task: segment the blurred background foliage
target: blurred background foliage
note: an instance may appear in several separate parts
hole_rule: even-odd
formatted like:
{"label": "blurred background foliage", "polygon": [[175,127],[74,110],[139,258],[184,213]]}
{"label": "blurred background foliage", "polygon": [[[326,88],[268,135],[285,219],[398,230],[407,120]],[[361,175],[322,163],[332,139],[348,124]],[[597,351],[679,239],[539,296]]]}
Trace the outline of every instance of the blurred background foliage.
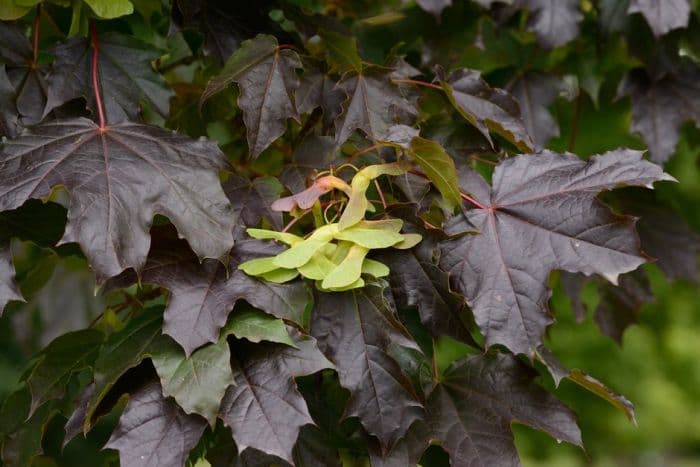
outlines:
{"label": "blurred background foliage", "polygon": [[[584,465],[609,466],[672,466],[683,467],[700,466],[700,315],[700,289],[697,284],[681,280],[669,281],[654,263],[643,267],[648,274],[655,297],[654,302],[640,306],[639,324],[627,328],[620,345],[600,333],[590,311],[583,322],[577,322],[568,297],[562,290],[557,277],[551,278],[556,284],[550,306],[558,322],[549,330],[547,344],[565,365],[582,369],[607,383],[611,388],[623,394],[635,404],[638,427],[632,426],[627,419],[600,399],[566,381],[554,392],[578,413],[587,453],[565,444],[554,445],[547,436],[524,427],[515,427],[516,440],[524,465],[561,467]],[[700,228],[700,130],[687,124],[682,131],[682,136],[676,152],[664,168],[680,182],[659,187],[658,197],[670,203],[697,232]],[[639,144],[635,136],[626,133],[630,112],[628,103],[614,106],[612,111],[595,110],[590,102],[582,114],[575,153],[590,154],[617,147],[622,140],[633,147]],[[594,310],[600,299],[597,289],[589,284],[582,293],[587,310]],[[567,110],[562,103],[558,114],[564,140],[570,126],[566,124]],[[552,381],[542,381],[552,388]]]}

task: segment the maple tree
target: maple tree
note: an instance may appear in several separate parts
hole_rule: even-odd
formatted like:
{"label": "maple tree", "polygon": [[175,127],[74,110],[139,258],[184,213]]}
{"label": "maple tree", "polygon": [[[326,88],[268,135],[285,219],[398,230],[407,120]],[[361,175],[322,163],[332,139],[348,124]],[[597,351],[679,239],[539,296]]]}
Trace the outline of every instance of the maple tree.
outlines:
{"label": "maple tree", "polygon": [[[579,295],[587,282],[596,282],[601,298],[594,315],[602,333],[618,340],[653,294],[641,265],[654,260],[669,279],[696,280],[700,238],[655,187],[676,182],[663,166],[674,154],[686,121],[700,126],[698,14],[688,1],[417,0],[413,2],[278,0],[242,3],[219,0],[0,0],[0,264],[0,313],[15,314],[42,289],[56,297],[76,293],[69,283],[47,284],[48,276],[15,261],[23,248],[81,265],[81,288],[88,270],[103,304],[90,322],[47,340],[0,408],[0,465],[23,466],[62,454],[48,444],[84,443],[85,452],[101,450],[100,465],[146,466],[205,465],[387,466],[428,465],[519,465],[510,425],[521,423],[583,448],[575,413],[541,383],[566,379],[603,398],[634,422],[633,404],[592,376],[564,366],[546,346],[546,333],[556,318],[548,303],[554,286],[566,291],[578,316],[587,313]],[[605,139],[603,134],[584,134],[581,109],[620,105],[628,104],[630,116],[624,141],[590,146],[601,149],[574,154],[583,140]],[[570,119],[554,113],[554,106],[569,108]]]}

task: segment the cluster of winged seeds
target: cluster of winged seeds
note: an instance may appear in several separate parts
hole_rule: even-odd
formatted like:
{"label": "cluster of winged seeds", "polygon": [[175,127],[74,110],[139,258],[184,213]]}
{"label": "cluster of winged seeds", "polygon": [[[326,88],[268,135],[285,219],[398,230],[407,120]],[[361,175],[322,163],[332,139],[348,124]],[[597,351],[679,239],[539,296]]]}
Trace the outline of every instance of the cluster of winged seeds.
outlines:
{"label": "cluster of winged seeds", "polygon": [[314,218],[325,221],[305,238],[288,232],[251,228],[247,230],[249,235],[257,239],[274,239],[291,247],[275,256],[252,259],[239,265],[239,269],[252,276],[257,276],[271,282],[283,283],[300,276],[316,281],[316,287],[322,291],[338,292],[363,287],[365,283],[362,275],[378,278],[388,276],[390,271],[385,264],[367,257],[369,250],[386,248],[409,249],[421,241],[421,235],[412,233],[402,234],[403,220],[397,219],[365,220],[366,211],[374,212],[374,208],[368,199],[366,193],[371,182],[382,175],[402,175],[411,166],[399,162],[367,166],[356,173],[350,184],[332,174],[319,178],[312,186],[297,194],[277,200],[272,207],[279,211],[296,211],[298,217],[313,211],[319,214],[322,208],[320,197],[330,192],[334,197],[341,196],[326,204],[329,209],[338,206],[330,223],[327,218],[328,209]]}

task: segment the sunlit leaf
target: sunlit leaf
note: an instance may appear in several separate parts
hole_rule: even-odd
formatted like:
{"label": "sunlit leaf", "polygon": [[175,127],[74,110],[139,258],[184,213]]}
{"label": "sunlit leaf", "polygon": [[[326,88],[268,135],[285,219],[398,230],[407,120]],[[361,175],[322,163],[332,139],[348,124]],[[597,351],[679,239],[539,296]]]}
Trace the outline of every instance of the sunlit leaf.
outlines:
{"label": "sunlit leaf", "polygon": [[479,229],[479,234],[467,234],[443,243],[440,265],[450,276],[453,289],[465,296],[488,345],[503,344],[514,352],[530,355],[540,346],[545,329],[553,321],[545,309],[548,297],[547,276],[554,269],[600,275],[615,283],[619,274],[633,270],[646,261],[638,246],[632,218],[616,215],[595,199],[596,193],[623,185],[638,185],[650,187],[655,181],[674,180],[657,166],[642,159],[642,153],[629,150],[618,150],[583,161],[570,154],[558,154],[546,151],[533,156],[521,155],[503,162],[495,169],[491,190],[483,179],[471,177],[471,182],[462,188],[473,195],[478,207],[467,212],[466,216],[456,216],[447,230],[463,231],[466,219]]}
{"label": "sunlit leaf", "polygon": [[287,118],[298,118],[298,112],[294,100],[294,91],[300,86],[294,70],[302,66],[296,53],[288,49],[280,49],[275,38],[271,36],[261,35],[252,40],[245,41],[226,63],[221,73],[210,81],[202,97],[203,102],[235,83],[239,85],[240,93],[238,104],[244,113],[249,148],[251,157],[256,157],[268,146],[284,132]]}
{"label": "sunlit leaf", "polygon": [[60,185],[68,190],[71,202],[66,230],[60,243],[79,242],[100,282],[129,268],[140,270],[145,263],[150,241],[148,230],[155,213],[166,214],[200,257],[224,258],[233,244],[232,229],[234,220],[229,203],[218,180],[218,171],[228,167],[223,155],[214,144],[204,140],[196,141],[155,127],[126,122],[103,129],[88,119],[71,119],[42,124],[25,133],[20,138],[4,143],[4,159],[0,165],[0,211],[17,208],[28,199],[48,197],[53,188]]}
{"label": "sunlit leaf", "polygon": [[640,13],[644,16],[655,35],[658,37],[663,35],[674,29],[686,27],[690,18],[691,4],[690,0],[666,0],[663,2],[657,2],[653,0],[630,0],[628,11],[630,14],[635,13]]}
{"label": "sunlit leaf", "polygon": [[222,403],[220,413],[223,420],[231,429],[238,449],[243,452],[248,446],[282,458],[293,464],[292,450],[302,426],[313,423],[303,398],[296,387],[293,377],[312,374],[327,368],[332,368],[332,364],[319,351],[313,338],[299,338],[295,339],[295,347],[271,344],[250,344],[240,340],[234,343],[231,362],[234,373],[235,384],[230,386]]}
{"label": "sunlit leaf", "polygon": [[198,415],[188,415],[171,399],[167,399],[163,396],[160,384],[156,381],[143,386],[131,396],[115,430],[104,447],[119,450],[121,464],[129,466],[149,466],[184,465],[190,451],[196,444],[206,427],[206,420]]}

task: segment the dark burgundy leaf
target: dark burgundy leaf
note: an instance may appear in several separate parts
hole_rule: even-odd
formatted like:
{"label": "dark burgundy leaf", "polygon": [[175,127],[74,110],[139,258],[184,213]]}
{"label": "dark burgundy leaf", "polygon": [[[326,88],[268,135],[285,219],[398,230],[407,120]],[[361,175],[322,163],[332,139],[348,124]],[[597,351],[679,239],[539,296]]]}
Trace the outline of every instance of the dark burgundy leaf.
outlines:
{"label": "dark burgundy leaf", "polygon": [[[407,125],[397,124],[389,128],[385,137],[385,142],[403,149],[407,150],[411,149],[411,144],[415,138],[419,137],[420,133],[420,129]],[[422,138],[423,141],[430,141]]]}
{"label": "dark burgundy leaf", "polygon": [[392,83],[390,79],[393,72],[369,68],[360,74],[345,78],[338,86],[347,94],[348,98],[343,107],[343,113],[336,121],[336,144],[340,145],[346,141],[355,130],[359,129],[370,139],[374,141],[386,140],[387,133],[390,127],[397,123],[409,123],[417,113],[416,109],[403,95],[398,87]]}
{"label": "dark burgundy leaf", "polygon": [[3,21],[0,25],[0,37],[3,39],[0,42],[0,55],[6,62],[16,66],[23,65],[27,66],[31,63],[33,54],[32,45],[23,32],[17,23]]}
{"label": "dark burgundy leaf", "polygon": [[[106,118],[109,123],[115,123],[128,119],[134,120],[138,118],[141,108],[141,101],[145,101],[151,110],[167,117],[169,109],[169,102],[172,92],[167,88],[163,77],[153,69],[151,62],[160,56],[157,51],[134,38],[115,33],[107,33],[99,36],[99,54],[98,61],[100,85]],[[44,114],[76,98],[84,98],[93,114],[97,113],[92,87],[91,77],[92,63],[92,48],[85,38],[73,38],[53,49],[55,59],[48,77],[48,95]]]}
{"label": "dark burgundy leaf", "polygon": [[582,447],[581,435],[577,426],[574,413],[552,395],[534,383],[535,373],[511,356],[500,354],[482,356],[477,355],[453,364],[443,376],[443,381],[430,395],[427,405],[432,434],[449,454],[454,465],[520,465],[519,459],[513,443],[510,425],[517,422],[545,432],[557,439]]}
{"label": "dark burgundy leaf", "polygon": [[531,12],[528,21],[528,29],[534,33],[543,47],[551,49],[561,46],[574,39],[579,35],[579,28],[578,24],[583,18],[583,14],[579,11],[580,4],[579,0],[516,0],[516,5],[525,8]]}
{"label": "dark burgundy leaf", "polygon": [[412,423],[423,416],[423,409],[408,379],[394,359],[389,356],[388,349],[392,344],[416,349],[416,344],[401,323],[396,319],[393,307],[387,300],[379,286],[371,285],[357,291],[337,293],[318,293],[316,299],[316,304],[312,317],[311,333],[318,339],[319,346],[328,358],[336,364],[341,385],[352,393],[344,415],[358,417],[369,434],[378,437],[385,451],[390,449],[406,432]]}
{"label": "dark burgundy leaf", "polygon": [[237,456],[232,464],[227,464],[226,467],[290,467],[290,464],[277,456],[267,454],[259,450],[249,447],[244,450]]}
{"label": "dark burgundy leaf", "polygon": [[15,281],[15,272],[12,263],[12,259],[9,244],[4,244],[0,244],[0,316],[7,303],[14,300],[23,300],[20,290]]}
{"label": "dark burgundy leaf", "polygon": [[641,242],[642,250],[656,260],[656,263],[670,280],[683,279],[696,283],[698,279],[698,253],[700,249],[700,237],[683,218],[668,204],[657,199],[652,192],[636,189],[621,191],[615,199],[624,211],[639,217],[636,226]]}
{"label": "dark burgundy leaf", "polygon": [[205,39],[204,48],[205,52],[215,57],[222,62],[226,61],[239,46],[241,41],[251,38],[262,30],[269,29],[270,18],[268,16],[269,6],[272,2],[268,0],[252,2],[232,2],[228,0],[175,0],[172,8],[173,24],[176,28],[193,29],[202,33]]}
{"label": "dark burgundy leaf", "polygon": [[336,145],[332,137],[324,136],[310,135],[302,141],[300,145],[296,148],[293,154],[291,163],[285,167],[279,177],[282,182],[291,192],[296,193],[300,192],[307,188],[308,177],[317,172],[327,170],[338,158]]}
{"label": "dark burgundy leaf", "polygon": [[628,13],[640,13],[644,16],[655,35],[659,37],[674,29],[687,27],[690,16],[691,8],[691,4],[690,0],[666,0],[662,1],[654,0],[630,0]]}
{"label": "dark burgundy leaf", "polygon": [[254,39],[244,42],[226,63],[221,73],[210,81],[202,97],[202,103],[234,83],[238,84],[240,92],[238,104],[242,110],[247,133],[250,156],[254,158],[285,132],[287,119],[292,118],[299,120],[294,98],[294,94],[299,85],[299,80],[296,75],[296,69],[303,67],[295,51],[287,49],[281,49],[273,36],[259,35]]}
{"label": "dark burgundy leaf", "polygon": [[17,135],[20,129],[19,117],[15,102],[15,89],[8,77],[5,65],[0,65],[0,137],[5,136],[13,138]]}
{"label": "dark burgundy leaf", "polygon": [[[406,61],[405,57],[400,55],[391,55],[385,62],[386,66],[393,69],[391,76],[392,79],[408,79],[413,78],[422,74],[422,72]],[[414,87],[409,84],[405,83],[399,86],[405,92]]]}
{"label": "dark burgundy leaf", "polygon": [[159,382],[154,381],[142,387],[132,394],[116,428],[105,447],[119,450],[121,465],[125,467],[171,467],[185,464],[190,450],[194,447],[206,428],[206,420],[198,415],[186,415],[172,399],[164,399]]}
{"label": "dark burgundy leaf", "polygon": [[559,126],[547,108],[555,100],[559,93],[560,85],[558,81],[554,76],[538,72],[528,72],[517,80],[512,89],[512,93],[519,103],[523,121],[535,145],[538,150],[545,147],[550,138],[559,136]]}
{"label": "dark burgundy leaf", "polygon": [[337,376],[334,372],[326,371],[319,375],[296,380],[306,401],[309,412],[317,425],[307,425],[302,428],[294,450],[294,459],[298,467],[312,467],[318,465],[327,465],[331,467],[342,467],[339,452],[353,444],[348,438],[351,431],[356,431],[359,426],[356,420],[343,421],[343,410],[349,395],[347,391],[341,387]]}
{"label": "dark burgundy leaf", "polygon": [[47,85],[45,79],[45,70],[42,65],[36,66],[34,62],[33,46],[17,25],[6,22],[0,22],[0,56],[5,62],[5,68],[11,84],[15,91],[14,100],[22,125],[32,125],[40,122],[42,118],[47,96]]}
{"label": "dark burgundy leaf", "polygon": [[318,70],[307,65],[304,73],[301,78],[300,85],[296,92],[295,97],[298,110],[301,113],[308,113],[317,108],[321,109],[323,113],[323,127],[327,129],[331,128],[336,119],[342,111],[342,104],[346,97],[343,91],[337,87],[337,82],[332,79],[327,75]]}
{"label": "dark burgundy leaf", "polygon": [[416,3],[424,10],[438,17],[439,17],[444,9],[452,5],[452,0],[417,0]]}
{"label": "dark burgundy leaf", "polygon": [[64,448],[70,441],[83,432],[83,428],[89,404],[94,395],[96,385],[91,383],[85,387],[77,398],[73,402],[74,412],[71,414],[64,427],[65,434],[62,445]]}
{"label": "dark burgundy leaf", "polygon": [[[554,269],[602,275],[615,284],[618,275],[635,269],[646,261],[640,250],[632,218],[617,216],[595,199],[596,193],[623,185],[639,185],[651,187],[653,181],[674,180],[657,166],[642,159],[642,152],[620,149],[583,161],[571,154],[558,154],[546,151],[533,156],[521,155],[502,162],[493,173],[493,187],[489,196],[486,181],[473,177],[462,187],[465,192],[471,193],[480,207],[467,212],[466,217],[480,232],[447,241],[442,244],[441,267],[451,275],[453,289],[466,297],[485,338],[486,345],[503,344],[514,352],[530,355],[540,346],[545,329],[553,321],[545,309],[550,293],[546,284],[549,273]],[[448,231],[465,232],[465,217],[457,216],[447,227]]]}
{"label": "dark burgundy leaf", "polygon": [[220,416],[231,429],[239,452],[249,447],[274,455],[293,463],[293,449],[302,426],[313,423],[303,397],[297,390],[293,377],[309,375],[333,366],[318,349],[314,340],[297,335],[295,339],[296,348],[275,344],[252,344],[242,340],[233,343],[231,362],[234,376],[234,383],[227,391],[220,408]]}
{"label": "dark burgundy leaf", "polygon": [[[313,425],[306,425],[301,428],[297,443],[294,448],[294,467],[342,467],[337,453],[332,446],[328,445],[326,437]],[[232,439],[224,441],[220,441],[212,448],[207,450],[207,459],[213,467],[292,467],[292,465],[279,457],[265,453],[251,447],[247,448],[240,454],[236,452],[236,447]]]}
{"label": "dark burgundy leaf", "polygon": [[453,466],[519,466],[520,462],[513,442],[512,423],[520,423],[542,431],[557,439],[582,447],[581,435],[577,426],[574,413],[552,395],[534,383],[536,373],[511,356],[503,354],[487,354],[468,357],[453,364],[441,378],[440,382],[429,396],[426,407],[427,417],[425,422],[419,421],[412,426],[407,435],[388,455],[382,458],[379,452],[370,448],[373,467],[398,467],[416,464],[430,441],[435,439],[448,453]]}
{"label": "dark burgundy leaf", "polygon": [[452,103],[464,118],[477,128],[482,135],[494,146],[488,130],[495,131],[524,151],[530,151],[533,146],[532,140],[523,122],[518,102],[508,93],[502,89],[492,88],[483,80],[479,71],[466,69],[461,69],[451,73],[447,76],[440,70],[438,70],[438,77],[445,92]]}
{"label": "dark burgundy leaf", "polygon": [[665,163],[674,152],[679,139],[679,130],[682,123],[691,120],[700,128],[700,69],[692,65],[688,65],[677,71],[665,74],[659,80],[652,80],[643,70],[634,70],[628,74],[621,84],[618,91],[618,95],[630,95],[632,100],[632,123],[631,130],[641,135],[650,150],[652,160],[658,163]]}
{"label": "dark burgundy leaf", "polygon": [[[627,212],[641,216],[636,225],[640,237],[642,250],[656,259],[656,263],[669,279],[683,279],[694,282],[698,279],[697,255],[700,250],[700,237],[668,206],[661,204],[652,197],[636,192],[630,192],[631,196],[622,197],[622,205]],[[646,275],[640,270],[621,276],[619,288],[606,283],[599,284],[600,302],[593,316],[603,333],[620,342],[625,329],[629,326],[637,323],[641,306],[654,301],[654,296]],[[577,318],[580,322],[585,316],[585,309],[579,295],[585,283],[591,281],[582,275],[565,273],[561,277],[563,288],[571,300]],[[675,245],[671,249],[667,245]]]}
{"label": "dark burgundy leaf", "polygon": [[422,322],[432,336],[437,337],[447,335],[464,342],[472,342],[467,320],[464,300],[450,290],[448,274],[440,270],[434,262],[433,257],[435,243],[423,232],[423,241],[417,246],[407,251],[395,250],[383,252],[378,258],[391,269],[389,279],[398,307],[417,307]]}
{"label": "dark burgundy leaf", "polygon": [[293,452],[294,462],[297,467],[313,467],[317,466],[332,467],[342,467],[342,463],[339,455],[336,449],[332,446],[328,434],[315,426],[309,425],[305,425],[301,430]]}
{"label": "dark burgundy leaf", "polygon": [[236,175],[231,175],[224,185],[224,191],[231,201],[238,216],[245,226],[252,227],[257,227],[263,217],[275,230],[280,230],[284,227],[282,214],[271,209],[273,202],[279,198],[283,190],[283,186],[275,179],[271,177],[260,177],[252,180]]}
{"label": "dark burgundy leaf", "polygon": [[563,290],[570,300],[573,312],[577,322],[582,322],[586,317],[586,308],[581,298],[581,293],[586,283],[591,280],[584,275],[579,273],[571,273],[562,271],[560,275],[560,283]]}
{"label": "dark burgundy leaf", "polygon": [[[125,390],[130,392],[138,378],[128,372],[135,372],[142,369],[139,365],[150,356],[150,351],[154,343],[161,334],[162,319],[161,318],[162,308],[146,309],[142,315],[129,321],[122,329],[110,335],[100,351],[94,366],[94,388],[88,390],[91,394],[85,409],[78,407],[77,412],[86,412],[74,414],[78,420],[82,419],[83,429],[86,433],[91,428],[95,417],[100,415],[100,408],[115,388],[120,389],[118,383],[123,376],[129,379],[130,386]],[[152,372],[152,366],[146,369]]]}
{"label": "dark burgundy leaf", "polygon": [[48,197],[54,187],[61,185],[68,190],[71,202],[65,234],[60,243],[76,242],[80,244],[100,282],[128,268],[140,270],[145,263],[150,241],[148,230],[155,213],[166,214],[200,257],[224,258],[233,244],[232,229],[235,219],[218,179],[218,172],[228,167],[225,158],[215,144],[202,140],[196,141],[155,127],[126,122],[100,129],[93,121],[80,118],[42,124],[31,129],[20,137],[5,144],[0,162],[0,211],[15,209],[28,199]]}
{"label": "dark burgundy leaf", "polygon": [[655,298],[646,275],[641,271],[636,271],[621,276],[618,288],[603,283],[599,289],[600,301],[595,313],[594,318],[602,333],[610,337],[621,344],[624,331],[631,325],[638,323],[642,305],[653,302]]}
{"label": "dark burgundy leaf", "polygon": [[[431,434],[429,430],[429,423],[421,421],[413,423],[404,438],[399,441],[391,451],[387,452],[383,452],[379,443],[374,439],[368,437],[367,441],[371,467],[398,467],[417,466],[431,439]],[[451,465],[459,465],[455,463]]]}
{"label": "dark burgundy leaf", "polygon": [[700,236],[677,214],[668,206],[649,203],[630,208],[631,213],[640,217],[637,227],[641,241],[643,251],[657,260],[657,264],[669,279],[683,279],[694,282],[698,281],[698,252],[700,252]]}
{"label": "dark burgundy leaf", "polygon": [[425,207],[423,202],[430,191],[431,185],[430,181],[428,179],[409,172],[399,176],[392,177],[392,182],[398,187],[405,197],[408,202],[416,205],[416,209],[420,210]]}
{"label": "dark burgundy leaf", "polygon": [[[277,317],[300,322],[309,297],[302,282],[278,284],[256,279],[235,268],[241,262],[259,256],[266,256],[280,252],[276,245],[249,239],[239,240],[231,253],[231,261],[234,267],[230,273],[219,261],[207,260],[201,263],[188,247],[187,243],[177,238],[176,233],[171,229],[159,230],[141,274],[141,282],[158,285],[168,289],[171,293],[165,312],[163,332],[174,338],[183,348],[188,356],[197,348],[209,342],[217,342],[221,328],[225,325],[229,314],[238,300],[242,298],[252,305]],[[137,280],[134,274],[125,274],[109,282],[108,288],[128,286]]]}

